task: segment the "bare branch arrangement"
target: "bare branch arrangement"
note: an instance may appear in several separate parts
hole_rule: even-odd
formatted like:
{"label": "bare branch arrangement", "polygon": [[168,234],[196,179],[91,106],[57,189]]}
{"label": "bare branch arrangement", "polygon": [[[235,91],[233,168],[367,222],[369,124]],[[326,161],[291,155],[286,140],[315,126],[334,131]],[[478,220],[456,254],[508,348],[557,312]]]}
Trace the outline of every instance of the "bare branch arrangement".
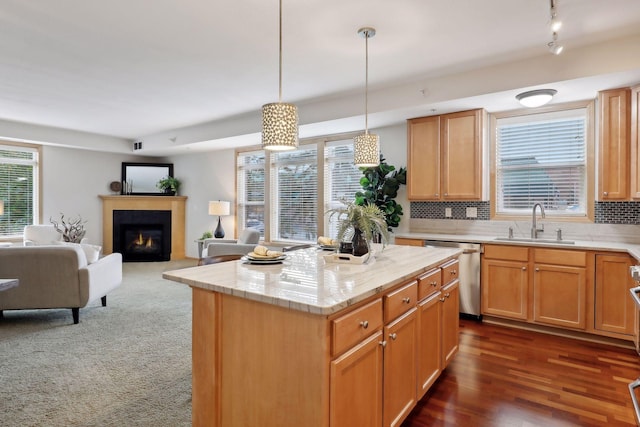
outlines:
{"label": "bare branch arrangement", "polygon": [[60,221],[56,221],[50,218],[50,221],[61,235],[65,242],[80,243],[86,232],[84,228],[85,221],[83,221],[79,214],[77,218],[72,218],[65,220],[64,214],[61,213]]}

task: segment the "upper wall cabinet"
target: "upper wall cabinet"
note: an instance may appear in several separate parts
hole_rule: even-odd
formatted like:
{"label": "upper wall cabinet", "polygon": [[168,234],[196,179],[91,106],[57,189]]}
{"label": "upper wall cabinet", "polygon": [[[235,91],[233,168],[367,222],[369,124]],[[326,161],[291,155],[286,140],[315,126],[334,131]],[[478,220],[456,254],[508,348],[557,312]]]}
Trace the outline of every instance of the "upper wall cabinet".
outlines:
{"label": "upper wall cabinet", "polygon": [[631,96],[631,190],[631,197],[634,199],[640,199],[640,85],[631,88],[630,92]]}
{"label": "upper wall cabinet", "polygon": [[467,111],[408,120],[408,171],[407,186],[409,200],[480,200],[482,195],[482,149],[483,109]]}
{"label": "upper wall cabinet", "polygon": [[599,166],[598,199],[603,201],[610,200],[624,200],[629,198],[630,140],[630,90],[626,88],[603,91],[598,94],[600,123],[599,141],[600,153]]}

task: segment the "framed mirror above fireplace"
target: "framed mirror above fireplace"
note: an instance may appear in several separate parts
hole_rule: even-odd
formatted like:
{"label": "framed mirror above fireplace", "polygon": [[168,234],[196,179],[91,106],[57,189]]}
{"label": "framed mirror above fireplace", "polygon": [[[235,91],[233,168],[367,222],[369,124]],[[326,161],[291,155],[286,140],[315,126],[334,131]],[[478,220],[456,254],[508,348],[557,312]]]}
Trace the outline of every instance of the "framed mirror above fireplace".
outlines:
{"label": "framed mirror above fireplace", "polygon": [[164,191],[156,187],[159,180],[168,176],[173,177],[173,163],[145,163],[123,162],[122,165],[122,173],[121,173],[123,184],[126,182],[129,185],[123,185],[121,194],[134,195],[164,195]]}

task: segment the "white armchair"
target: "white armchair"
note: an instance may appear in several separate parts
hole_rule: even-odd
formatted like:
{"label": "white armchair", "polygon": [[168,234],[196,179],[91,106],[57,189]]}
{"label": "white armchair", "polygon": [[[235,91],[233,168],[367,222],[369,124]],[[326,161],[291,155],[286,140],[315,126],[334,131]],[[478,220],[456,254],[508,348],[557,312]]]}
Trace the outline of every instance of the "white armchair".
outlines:
{"label": "white armchair", "polygon": [[53,225],[29,225],[25,226],[23,233],[23,246],[51,245],[56,242],[62,241],[62,236]]}
{"label": "white armchair", "polygon": [[245,255],[252,251],[259,242],[260,236],[260,232],[254,229],[248,228],[242,231],[238,239],[206,239],[203,243],[203,252],[200,257],[204,258],[222,255]]}

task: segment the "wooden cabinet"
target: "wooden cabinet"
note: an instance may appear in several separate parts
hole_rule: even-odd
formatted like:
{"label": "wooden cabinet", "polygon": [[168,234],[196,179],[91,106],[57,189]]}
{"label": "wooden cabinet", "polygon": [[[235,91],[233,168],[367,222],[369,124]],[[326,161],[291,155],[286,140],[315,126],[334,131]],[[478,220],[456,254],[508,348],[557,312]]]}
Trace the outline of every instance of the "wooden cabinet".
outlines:
{"label": "wooden cabinet", "polygon": [[640,85],[632,88],[630,92],[631,100],[631,133],[630,131],[631,142],[630,146],[631,152],[631,186],[630,190],[632,199],[640,199]]}
{"label": "wooden cabinet", "polygon": [[586,301],[587,291],[586,274],[587,256],[585,251],[534,248],[533,253],[534,268],[533,291],[533,318],[535,322],[575,329],[586,329],[586,319],[587,306]]}
{"label": "wooden cabinet", "polygon": [[459,281],[456,280],[442,288],[442,296],[440,300],[443,304],[442,313],[442,369],[445,369],[458,351],[459,345]]}
{"label": "wooden cabinet", "polygon": [[[417,311],[415,307],[384,327],[384,336],[386,343],[384,348],[383,399],[383,426],[399,426],[416,404],[416,382],[417,378],[416,359],[417,335]],[[350,425],[360,425],[358,422]]]}
{"label": "wooden cabinet", "polygon": [[395,240],[395,244],[400,245],[413,246],[417,246],[421,247],[424,246],[424,240],[422,239],[402,238],[396,237]]}
{"label": "wooden cabinet", "polygon": [[418,398],[421,398],[433,384],[442,372],[442,362],[441,364],[442,352],[441,340],[442,332],[442,304],[440,300],[441,293],[439,289],[420,302],[418,306],[418,332],[419,336],[418,343],[418,385]]}
{"label": "wooden cabinet", "polygon": [[630,166],[629,158],[630,154],[630,112],[631,106],[630,102],[631,94],[628,88],[603,91],[598,94],[599,110],[599,141],[600,147],[598,195],[599,200],[624,200],[629,198]]}
{"label": "wooden cabinet", "polygon": [[482,313],[486,315],[492,315],[519,320],[528,320],[528,274],[528,248],[521,247],[486,245],[481,268],[482,282]]}
{"label": "wooden cabinet", "polygon": [[450,114],[412,119],[408,120],[408,166],[407,187],[409,200],[480,200],[482,195],[482,154],[483,110],[478,109]]}
{"label": "wooden cabinet", "polygon": [[350,427],[355,426],[378,427],[382,425],[382,404],[383,400],[382,387],[383,357],[382,332],[378,331],[375,335],[368,338],[343,355],[331,362],[330,387],[330,427]]}
{"label": "wooden cabinet", "polygon": [[617,337],[621,335],[628,336],[634,336],[638,313],[633,302],[629,296],[629,289],[636,286],[629,273],[629,266],[636,264],[633,258],[625,254],[597,254],[595,262],[595,329],[612,336]]}

